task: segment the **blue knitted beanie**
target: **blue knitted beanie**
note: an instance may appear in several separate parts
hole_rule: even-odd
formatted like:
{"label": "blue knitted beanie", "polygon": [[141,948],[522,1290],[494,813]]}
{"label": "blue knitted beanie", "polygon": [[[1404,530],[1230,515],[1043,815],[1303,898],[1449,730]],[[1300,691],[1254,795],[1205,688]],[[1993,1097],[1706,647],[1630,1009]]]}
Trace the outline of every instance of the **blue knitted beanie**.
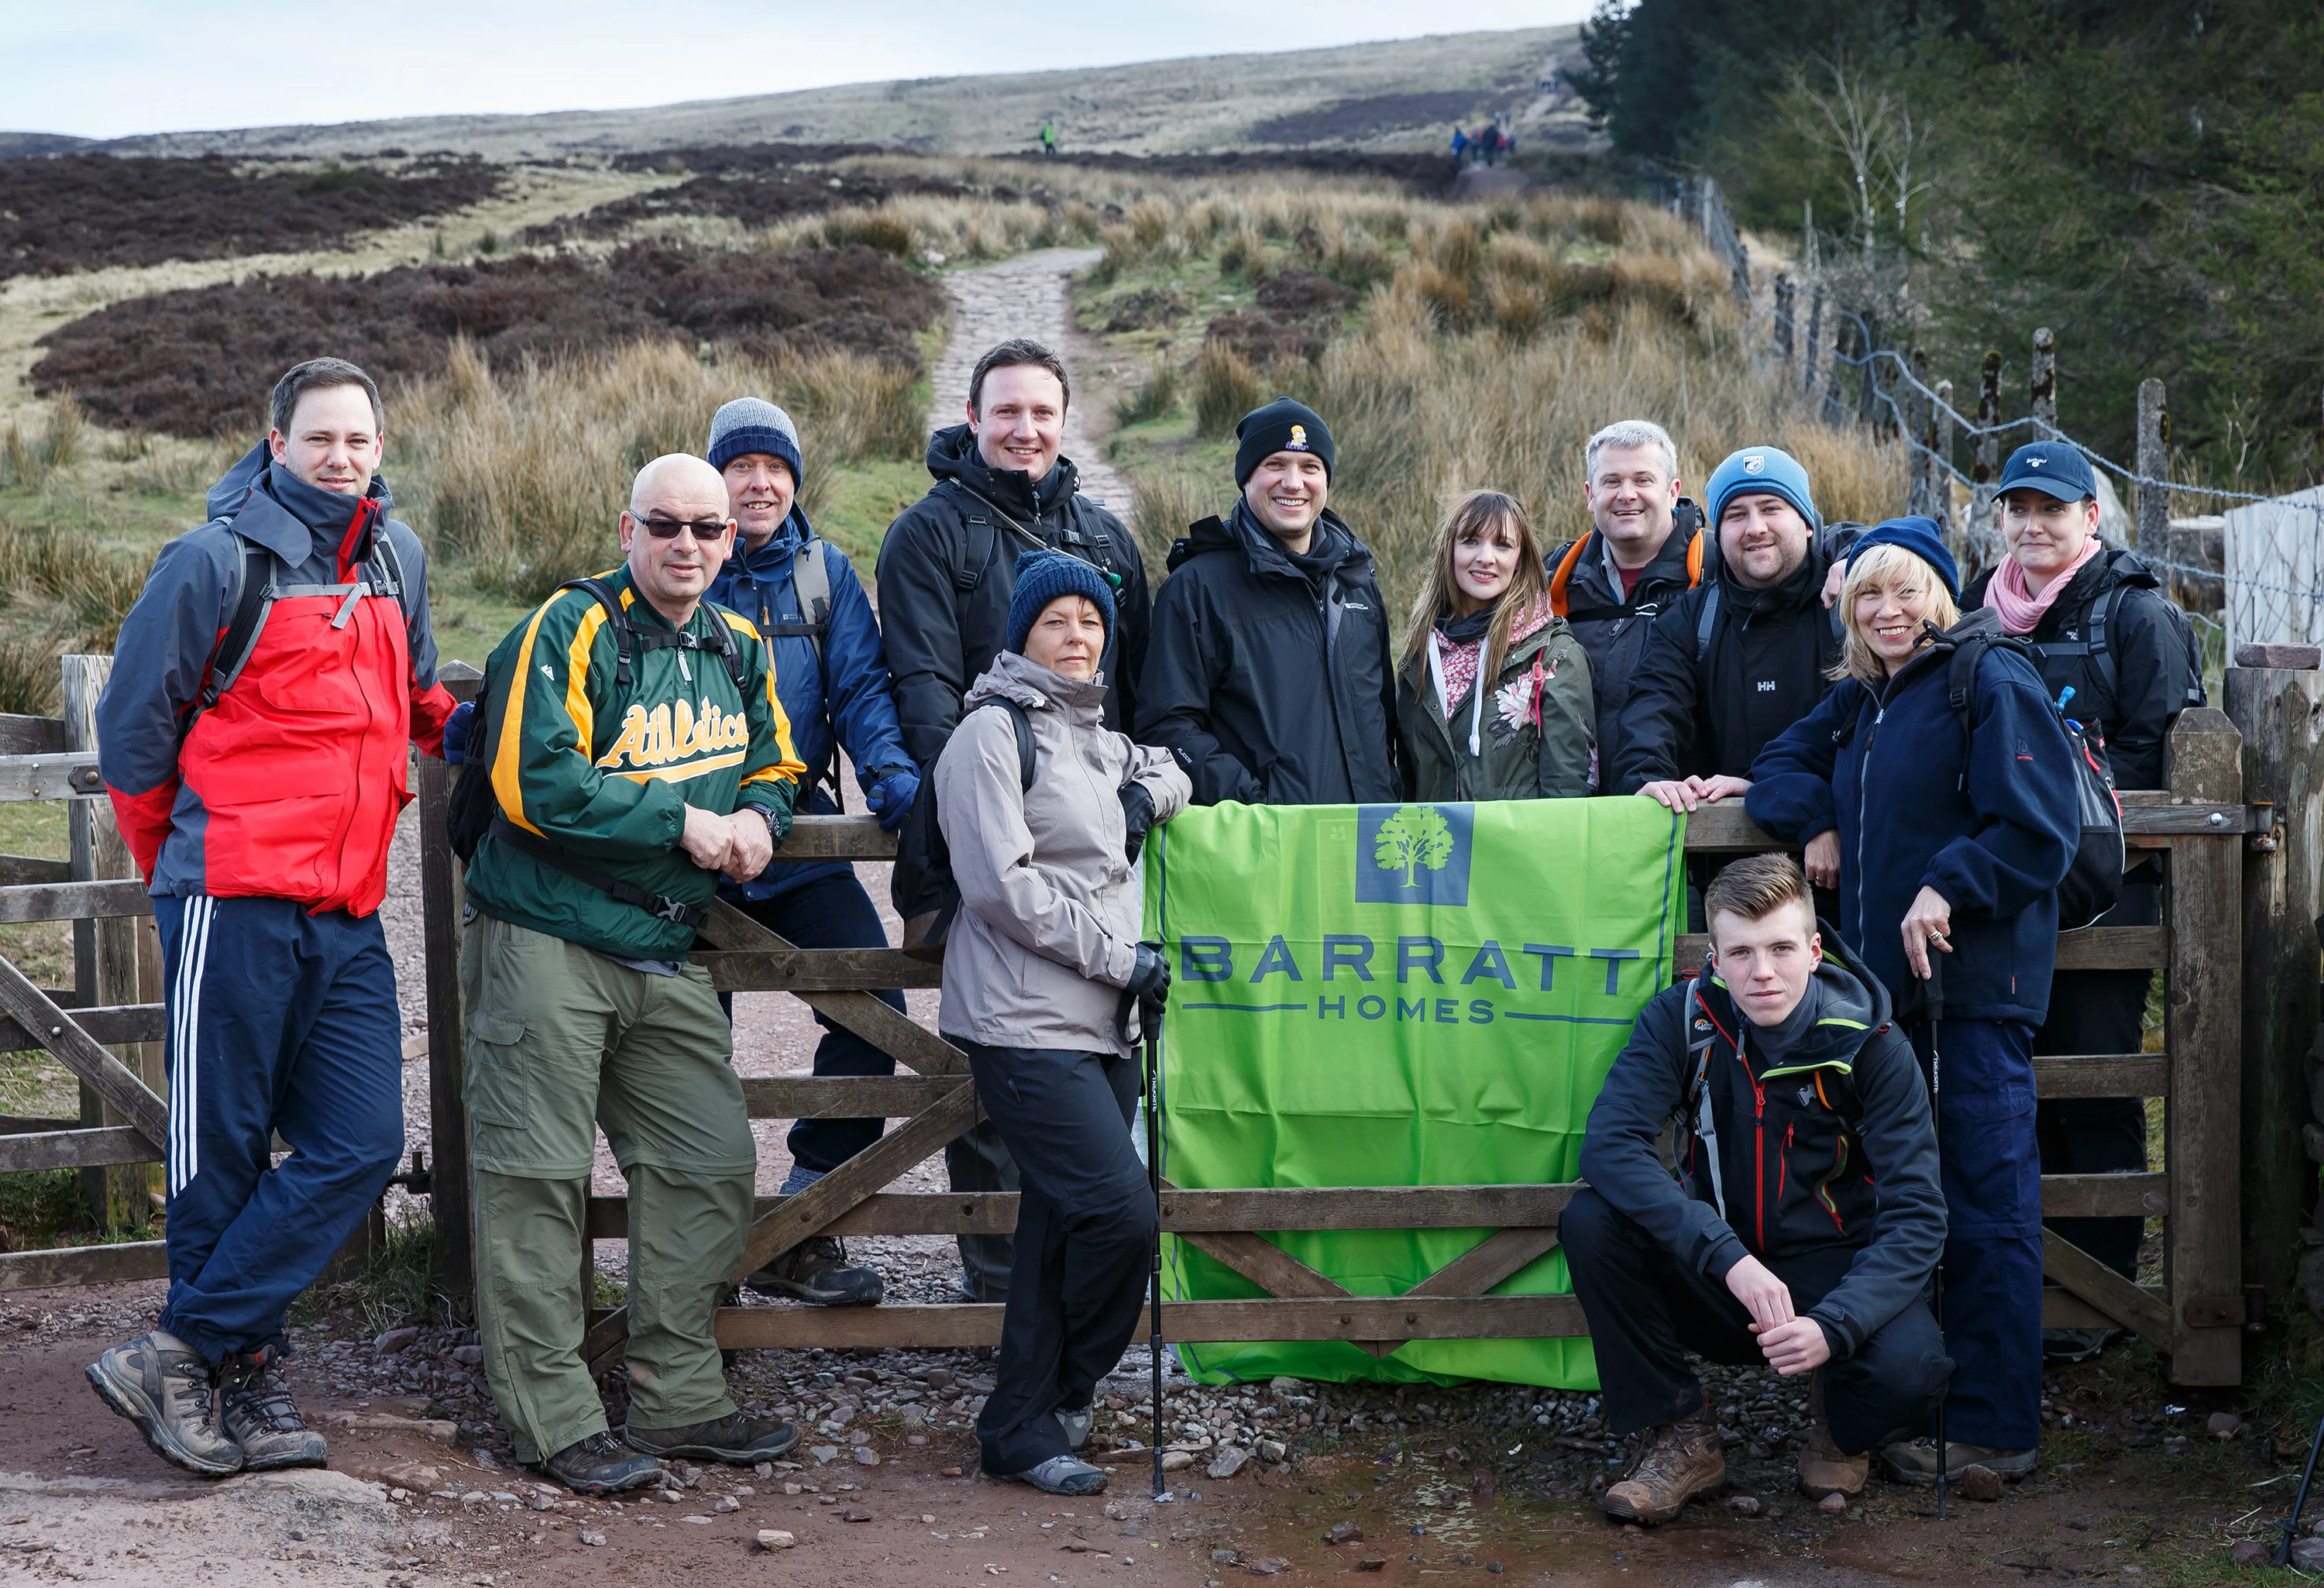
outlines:
{"label": "blue knitted beanie", "polygon": [[1728,503],[1738,495],[1752,494],[1773,494],[1788,503],[1803,518],[1812,532],[1822,526],[1813,503],[1808,475],[1803,466],[1785,452],[1769,446],[1742,449],[1729,455],[1711,475],[1706,489],[1707,521],[1715,531]]}
{"label": "blue knitted beanie", "polygon": [[1115,617],[1114,597],[1104,575],[1093,566],[1070,555],[1052,550],[1029,550],[1019,554],[1014,568],[1014,582],[1010,608],[1008,650],[1021,654],[1032,625],[1051,602],[1068,594],[1084,596],[1097,608],[1110,641]]}
{"label": "blue knitted beanie", "polygon": [[1849,550],[1848,564],[1874,546],[1893,545],[1913,553],[1929,565],[1957,604],[1961,596],[1957,563],[1943,543],[1940,528],[1933,520],[1924,516],[1914,515],[1887,520],[1859,535]]}
{"label": "blue knitted beanie", "polygon": [[722,471],[733,458],[751,453],[763,453],[782,460],[792,473],[795,487],[803,480],[801,451],[796,427],[784,410],[762,399],[745,397],[721,405],[714,416],[706,456],[713,467]]}

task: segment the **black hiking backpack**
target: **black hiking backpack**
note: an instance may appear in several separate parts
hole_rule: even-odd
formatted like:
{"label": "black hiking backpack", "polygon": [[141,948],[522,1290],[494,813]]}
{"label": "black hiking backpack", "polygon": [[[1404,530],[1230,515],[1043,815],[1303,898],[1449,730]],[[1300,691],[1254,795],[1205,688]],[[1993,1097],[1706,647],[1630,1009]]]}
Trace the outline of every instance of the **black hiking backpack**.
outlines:
{"label": "black hiking backpack", "polygon": [[[948,935],[962,901],[937,814],[936,781],[932,762],[899,831],[891,879],[891,901],[903,922],[901,952],[924,962],[941,965]],[[1029,790],[1036,778],[1036,749],[1031,725],[1023,707],[1004,696],[980,702],[975,710],[993,706],[1006,710],[1012,722],[1019,763],[1020,790]],[[954,732],[968,720],[965,713]]]}
{"label": "black hiking backpack", "polygon": [[[494,731],[489,718],[496,679],[488,663],[468,725],[463,763],[447,802],[446,825],[449,845],[464,864],[469,863],[485,834],[559,872],[660,919],[700,928],[707,921],[707,910],[645,891],[567,854],[550,841],[515,825],[503,816],[493,786],[489,761]],[[736,643],[732,626],[720,620],[712,640],[683,632],[636,629],[630,623],[617,591],[596,577],[568,581],[558,588],[586,591],[604,610],[616,643],[615,687],[626,690],[633,681],[632,656],[639,651],[668,649],[717,652],[738,691],[747,697],[751,663],[749,654]]]}
{"label": "black hiking backpack", "polygon": [[[2052,709],[2070,746],[2075,776],[2079,841],[2070,871],[2056,891],[2060,932],[2074,931],[2096,924],[2117,904],[2128,860],[2120,801],[2101,738],[2094,738],[2052,703]],[[2006,648],[2024,657],[2039,679],[2042,659],[2030,642],[1983,630],[1948,636],[1955,644],[1946,669],[1949,704],[1961,720],[1965,733],[1973,733],[1976,670],[1987,651]]]}

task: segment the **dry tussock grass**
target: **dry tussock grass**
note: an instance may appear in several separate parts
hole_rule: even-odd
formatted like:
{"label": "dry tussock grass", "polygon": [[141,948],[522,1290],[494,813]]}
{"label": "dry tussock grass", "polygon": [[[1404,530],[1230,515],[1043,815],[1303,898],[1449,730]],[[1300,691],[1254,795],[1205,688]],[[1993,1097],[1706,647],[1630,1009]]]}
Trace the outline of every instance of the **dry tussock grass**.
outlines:
{"label": "dry tussock grass", "polygon": [[[513,369],[495,370],[471,342],[455,340],[443,375],[411,385],[393,398],[400,467],[410,485],[416,521],[429,524],[438,549],[468,563],[477,586],[521,605],[541,600],[563,580],[602,568],[615,559],[615,523],[637,467],[665,452],[700,452],[715,407],[739,394],[762,395],[790,411],[818,466],[875,457],[914,457],[925,445],[924,407],[914,371],[845,354],[752,355],[726,352],[711,360],[669,341],[633,343],[574,358],[524,358]],[[808,470],[803,505],[814,514],[827,470]]]}

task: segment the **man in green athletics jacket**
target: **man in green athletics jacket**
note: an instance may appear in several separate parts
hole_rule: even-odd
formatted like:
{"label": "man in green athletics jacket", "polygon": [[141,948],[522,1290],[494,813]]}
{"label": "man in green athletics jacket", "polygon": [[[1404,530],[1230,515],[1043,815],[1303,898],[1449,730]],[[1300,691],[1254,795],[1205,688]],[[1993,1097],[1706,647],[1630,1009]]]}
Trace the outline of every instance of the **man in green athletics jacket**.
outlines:
{"label": "man in green athletics jacket", "polygon": [[[642,468],[619,526],[624,565],[582,588],[562,588],[501,642],[487,664],[484,734],[473,743],[498,808],[469,868],[461,961],[484,1366],[518,1457],[583,1494],[644,1484],[666,1455],[750,1463],[780,1457],[798,1438],[788,1425],[745,1417],[728,1396],[712,1324],[740,1257],[752,1206],[756,1156],[724,1019],[707,974],[685,959],[722,873],[740,882],[759,874],[788,832],[800,772],[761,637],[748,620],[701,598],[730,552],[733,531],[722,478],[703,459],[672,454]],[[596,1126],[602,1125],[628,1186],[630,1255],[626,1447],[613,1437],[581,1349],[587,1302],[577,1282]]]}

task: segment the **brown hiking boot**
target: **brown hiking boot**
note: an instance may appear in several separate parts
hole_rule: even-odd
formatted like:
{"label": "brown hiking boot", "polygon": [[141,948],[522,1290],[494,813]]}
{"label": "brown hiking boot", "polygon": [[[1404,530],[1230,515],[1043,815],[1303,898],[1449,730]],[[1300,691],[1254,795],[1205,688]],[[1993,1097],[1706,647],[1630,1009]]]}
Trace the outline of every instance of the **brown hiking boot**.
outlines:
{"label": "brown hiking boot", "polygon": [[1819,1368],[1812,1380],[1809,1406],[1813,1426],[1797,1458],[1798,1486],[1803,1494],[1818,1501],[1835,1492],[1851,1498],[1860,1493],[1867,1481],[1870,1459],[1868,1451],[1851,1456],[1843,1454],[1835,1443],[1825,1411],[1822,1371]]}
{"label": "brown hiking boot", "polygon": [[1692,1417],[1658,1427],[1647,1447],[1625,1480],[1609,1487],[1600,1500],[1601,1510],[1613,1518],[1650,1527],[1675,1519],[1689,1499],[1715,1492],[1726,1483],[1726,1472],[1717,1421],[1707,1406]]}

